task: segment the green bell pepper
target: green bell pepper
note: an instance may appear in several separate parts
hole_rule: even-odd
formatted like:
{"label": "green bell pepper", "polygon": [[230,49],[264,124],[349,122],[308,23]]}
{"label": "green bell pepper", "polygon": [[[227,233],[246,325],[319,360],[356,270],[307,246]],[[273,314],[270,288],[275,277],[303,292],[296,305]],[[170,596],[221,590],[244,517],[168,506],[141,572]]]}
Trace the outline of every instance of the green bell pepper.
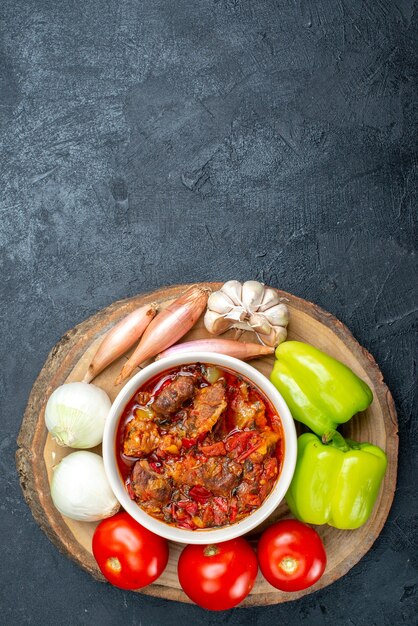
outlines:
{"label": "green bell pepper", "polygon": [[344,439],[337,432],[330,444],[324,445],[315,434],[305,433],[298,438],[298,458],[294,475],[285,499],[292,513],[301,521],[317,525],[326,524],[341,529],[355,529],[365,523],[371,514],[387,465],[386,455],[379,447],[366,443],[358,443]]}
{"label": "green bell pepper", "polygon": [[279,345],[276,350],[276,359],[270,379],[284,398],[291,412],[294,419],[303,423],[319,436],[334,430],[341,424],[346,422],[356,413],[365,409],[371,404],[373,397],[371,389],[349,368],[337,360],[310,345],[295,341],[288,341]]}

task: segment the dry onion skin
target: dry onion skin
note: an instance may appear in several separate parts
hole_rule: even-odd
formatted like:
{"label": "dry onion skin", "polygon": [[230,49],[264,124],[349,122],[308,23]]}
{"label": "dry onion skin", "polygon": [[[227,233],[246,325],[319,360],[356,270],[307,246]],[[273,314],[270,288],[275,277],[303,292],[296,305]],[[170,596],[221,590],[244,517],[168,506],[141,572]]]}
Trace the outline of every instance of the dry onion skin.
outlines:
{"label": "dry onion skin", "polygon": [[242,284],[238,281],[232,280],[225,283],[220,290],[212,293],[208,300],[207,310],[204,319],[205,326],[209,333],[219,335],[232,328],[254,332],[262,344],[266,346],[275,347],[286,340],[289,317],[288,308],[282,301],[276,290],[256,281],[247,281]]}

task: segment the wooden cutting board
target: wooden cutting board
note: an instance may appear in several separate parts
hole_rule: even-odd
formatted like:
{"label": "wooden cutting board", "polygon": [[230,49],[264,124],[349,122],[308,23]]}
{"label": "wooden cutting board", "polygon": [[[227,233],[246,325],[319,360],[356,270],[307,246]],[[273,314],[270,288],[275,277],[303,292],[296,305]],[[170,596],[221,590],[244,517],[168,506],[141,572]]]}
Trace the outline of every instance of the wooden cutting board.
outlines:
{"label": "wooden cutting board", "polygon": [[[69,331],[52,349],[32,389],[18,438],[17,465],[24,496],[37,522],[60,551],[68,556],[99,580],[104,580],[91,553],[91,540],[96,524],[79,522],[64,517],[54,508],[50,495],[50,483],[53,467],[73,449],[59,447],[49,435],[44,424],[44,410],[48,398],[56,387],[66,382],[82,380],[92,357],[104,334],[119,320],[138,306],[155,301],[163,307],[184,292],[188,285],[178,285],[114,303]],[[382,529],[392,504],[396,483],[398,445],[397,418],[392,397],[372,356],[360,346],[346,327],[330,314],[311,303],[284,292],[278,292],[286,301],[290,311],[289,338],[308,342],[342,361],[356,372],[373,389],[374,401],[368,410],[354,417],[343,429],[343,434],[355,440],[375,443],[386,451],[388,458],[388,469],[375,508],[367,524],[354,531],[344,531],[325,526],[317,528],[325,544],[328,560],[326,571],[317,584],[307,590],[291,594],[278,591],[268,584],[259,573],[254,589],[241,606],[274,604],[296,599],[328,585],[346,574],[370,548]],[[176,571],[177,561],[182,548],[179,544],[171,543],[169,564],[158,581],[138,592],[173,600],[189,602],[179,585]],[[113,383],[126,357],[125,355],[95,379],[94,383],[104,389],[113,401],[119,390]],[[251,361],[254,366],[268,376],[273,366],[273,356]],[[201,319],[183,340],[188,340],[208,336]],[[284,501],[263,526],[290,514]],[[222,283],[203,283],[216,291]],[[240,339],[254,339],[252,334],[244,335]],[[255,545],[257,537],[256,533],[249,538]],[[224,336],[234,336],[234,330]]]}

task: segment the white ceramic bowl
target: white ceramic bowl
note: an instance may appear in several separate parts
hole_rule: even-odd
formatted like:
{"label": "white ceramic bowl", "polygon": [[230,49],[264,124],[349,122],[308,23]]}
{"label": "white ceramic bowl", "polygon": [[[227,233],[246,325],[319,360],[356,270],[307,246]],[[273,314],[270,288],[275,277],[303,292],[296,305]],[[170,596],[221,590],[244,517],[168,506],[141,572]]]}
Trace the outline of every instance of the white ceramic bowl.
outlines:
{"label": "white ceramic bowl", "polygon": [[[243,535],[260,524],[275,510],[282,500],[289,486],[295,469],[297,450],[297,438],[294,423],[290,412],[282,396],[264,375],[247,363],[225,355],[201,352],[188,353],[190,354],[176,355],[156,361],[139,372],[122,388],[112,406],[105,425],[103,441],[103,451],[104,467],[112,489],[123,508],[136,520],[151,531],[173,541],[190,544],[219,543]],[[219,528],[190,530],[180,529],[158,520],[149,515],[129,497],[117,465],[116,454],[116,437],[119,421],[124,409],[137,390],[150,379],[168,369],[197,362],[206,363],[224,367],[244,376],[264,393],[279,413],[284,431],[284,459],[280,475],[273,489],[259,508],[239,522]]]}

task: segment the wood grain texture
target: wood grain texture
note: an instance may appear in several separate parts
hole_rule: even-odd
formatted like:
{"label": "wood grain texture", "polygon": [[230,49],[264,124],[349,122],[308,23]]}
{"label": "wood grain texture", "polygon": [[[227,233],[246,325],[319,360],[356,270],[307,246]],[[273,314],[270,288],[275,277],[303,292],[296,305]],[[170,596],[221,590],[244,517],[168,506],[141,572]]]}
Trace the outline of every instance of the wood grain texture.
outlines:
{"label": "wood grain texture", "polygon": [[[26,409],[18,439],[17,464],[23,493],[37,522],[59,549],[99,580],[103,580],[90,551],[91,539],[96,524],[86,524],[62,517],[55,509],[50,498],[49,486],[53,466],[72,450],[57,446],[48,434],[44,424],[44,408],[50,393],[60,384],[74,380],[81,380],[103,334],[122,317],[140,305],[155,301],[164,306],[187,287],[179,285],[114,303],[69,331],[51,351],[33,387]],[[346,326],[330,314],[311,303],[284,292],[279,292],[287,301],[290,311],[289,338],[309,342],[344,362],[369,384],[374,394],[374,401],[367,411],[354,417],[342,431],[355,440],[369,441],[384,448],[388,456],[388,468],[378,501],[367,524],[354,531],[342,531],[325,526],[317,528],[327,548],[328,560],[326,572],[320,581],[308,590],[292,594],[282,593],[272,588],[259,574],[253,591],[243,604],[248,606],[280,603],[295,599],[328,585],[342,576],[367,552],[380,532],[390,510],[396,485],[398,442],[396,413],[392,397],[372,356],[358,344]],[[170,563],[158,582],[140,591],[142,593],[187,602],[187,598],[180,588],[176,573],[176,567],[181,545],[170,543]],[[113,387],[113,381],[123,362],[123,356],[95,379],[95,383],[106,390],[113,401],[120,387]],[[182,340],[189,340],[207,335],[201,318],[196,325]],[[266,357],[252,362],[258,369],[268,376],[273,363],[273,357]],[[265,525],[288,514],[287,506],[283,502]],[[221,283],[201,283],[216,289]],[[256,541],[256,533],[250,540]]]}

